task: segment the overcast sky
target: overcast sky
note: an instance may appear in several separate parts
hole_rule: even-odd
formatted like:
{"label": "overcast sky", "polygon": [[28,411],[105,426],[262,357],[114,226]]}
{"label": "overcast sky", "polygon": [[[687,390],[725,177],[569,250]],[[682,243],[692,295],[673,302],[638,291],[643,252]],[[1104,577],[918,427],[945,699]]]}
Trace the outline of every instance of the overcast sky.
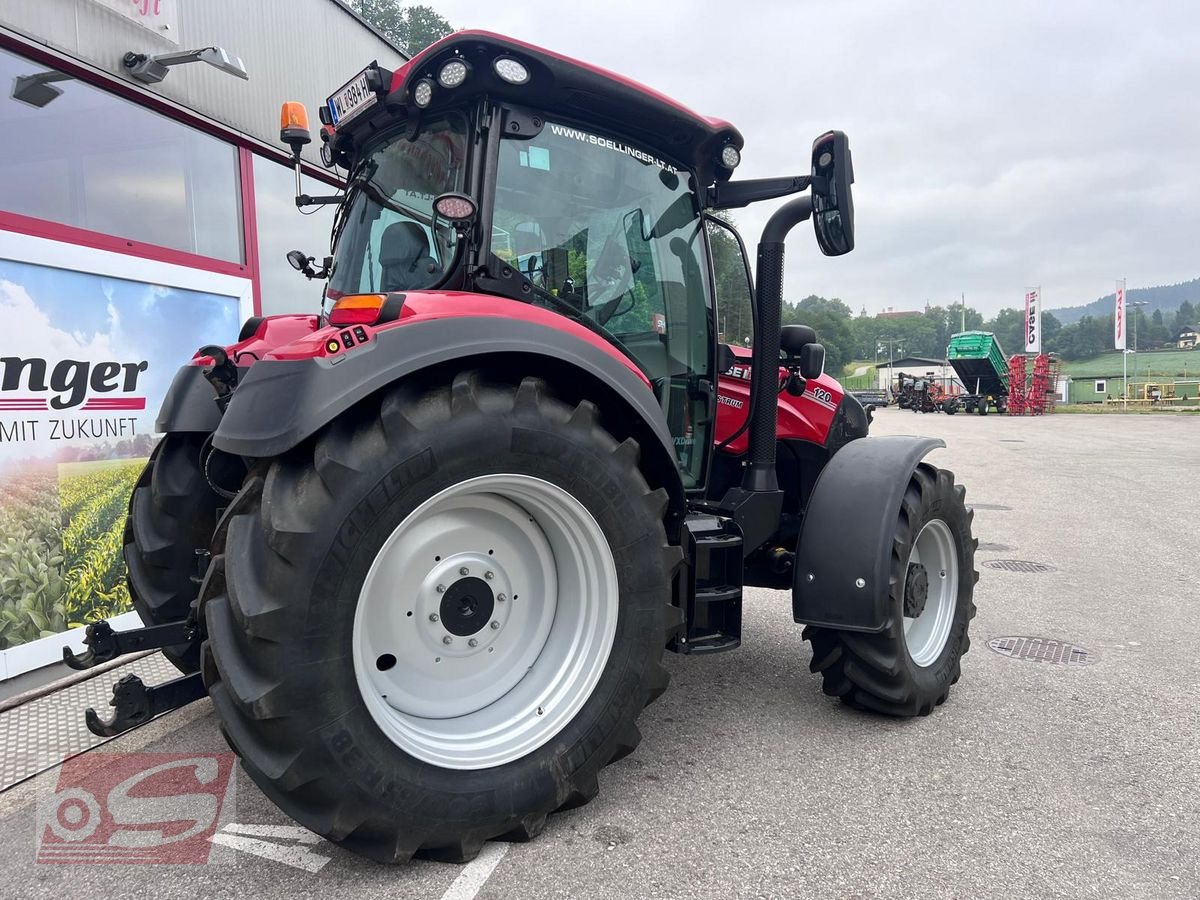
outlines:
{"label": "overcast sky", "polygon": [[[1100,0],[839,2],[611,0],[582,4],[551,0],[481,3],[476,0],[426,0],[457,27],[495,30],[620,72],[674,96],[700,113],[729,119],[746,137],[739,177],[805,173],[812,137],[832,127],[848,132],[854,157],[857,248],[845,258],[823,258],[807,225],[797,227],[788,243],[786,297],[796,300],[810,293],[841,297],[856,311],[956,303],[960,293],[985,314],[1021,304],[1024,286],[1041,284],[1047,307],[1082,304],[1113,290],[1115,278],[1126,277],[1131,288],[1189,280],[1200,275],[1200,5],[1189,2],[1160,3]],[[776,202],[739,213],[738,226],[751,245]]]}

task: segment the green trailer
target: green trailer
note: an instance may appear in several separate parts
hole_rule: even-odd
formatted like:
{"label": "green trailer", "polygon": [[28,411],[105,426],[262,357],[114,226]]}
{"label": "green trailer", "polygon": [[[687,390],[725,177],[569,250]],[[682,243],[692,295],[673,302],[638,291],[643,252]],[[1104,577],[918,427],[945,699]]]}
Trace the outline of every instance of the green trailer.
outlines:
{"label": "green trailer", "polygon": [[998,341],[993,333],[982,331],[965,331],[953,335],[947,348],[947,359],[964,387],[965,393],[947,400],[944,409],[951,414],[961,409],[984,416],[993,405],[1000,413],[1006,412],[1009,389],[1007,363]]}

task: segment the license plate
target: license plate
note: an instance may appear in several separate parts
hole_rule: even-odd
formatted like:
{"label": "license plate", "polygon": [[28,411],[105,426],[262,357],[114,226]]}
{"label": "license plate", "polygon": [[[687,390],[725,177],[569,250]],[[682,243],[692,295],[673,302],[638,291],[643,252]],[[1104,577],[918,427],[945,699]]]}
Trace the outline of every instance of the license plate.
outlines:
{"label": "license plate", "polygon": [[368,70],[364,70],[328,99],[327,103],[334,126],[373,105],[377,100],[377,94],[368,85]]}

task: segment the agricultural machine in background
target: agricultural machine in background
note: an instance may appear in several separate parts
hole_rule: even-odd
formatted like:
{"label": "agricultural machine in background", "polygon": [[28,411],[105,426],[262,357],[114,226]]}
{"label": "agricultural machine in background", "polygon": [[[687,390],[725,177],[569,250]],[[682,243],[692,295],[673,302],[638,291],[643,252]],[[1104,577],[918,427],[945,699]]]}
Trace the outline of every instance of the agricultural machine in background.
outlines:
{"label": "agricultural machine in background", "polygon": [[993,333],[980,331],[954,333],[947,348],[947,359],[965,389],[964,393],[946,398],[941,407],[951,415],[961,409],[968,413],[985,415],[993,408],[1002,415],[1007,412],[1009,393],[1009,372],[1008,365],[998,341]]}
{"label": "agricultural machine in background", "polygon": [[[92,624],[80,667],[159,646],[184,674],[154,687],[128,675],[115,687],[111,719],[88,712],[92,730],[113,735],[200,696],[211,696],[222,730],[254,782],[292,818],[340,845],[378,860],[470,859],[487,839],[532,839],[551,814],[594,797],[601,768],[638,746],[637,715],[668,686],[663,650],[693,655],[738,647],[745,585],[791,590],[791,618],[803,624],[825,692],[854,707],[897,716],[926,715],[945,700],[967,649],[975,579],[971,513],[951,474],[923,460],[941,441],[912,437],[868,437],[865,410],[823,371],[824,351],[810,327],[780,325],[785,235],[811,215],[821,251],[835,257],[854,248],[851,159],[846,136],[834,130],[817,137],[805,175],[732,181],[744,145],[740,132],[620,76],[518,41],[483,32],[457,32],[392,72],[371,64],[321,107],[323,159],[345,171],[345,192],[296,202],[338,204],[332,254],[321,262],[298,251],[288,257],[309,278],[327,278],[328,313],[250,318],[233,346],[206,346],[179,372],[157,419],[164,436],[131,497],[125,551],[131,595],[148,627],[123,634]],[[737,271],[756,313],[753,350],[718,345],[710,229],[734,230],[708,213],[792,195],[768,220],[757,249],[757,289],[743,250]],[[302,107],[285,105],[282,135],[297,157],[310,136]]]}

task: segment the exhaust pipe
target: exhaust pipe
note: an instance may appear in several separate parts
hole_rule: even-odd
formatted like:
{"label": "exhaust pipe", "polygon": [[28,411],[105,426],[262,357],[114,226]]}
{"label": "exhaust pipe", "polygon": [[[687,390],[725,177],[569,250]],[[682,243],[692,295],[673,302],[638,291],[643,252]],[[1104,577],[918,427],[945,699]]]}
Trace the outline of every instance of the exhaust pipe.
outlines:
{"label": "exhaust pipe", "polygon": [[813,211],[812,196],[805,195],[789,201],[772,215],[764,228],[757,250],[757,330],[752,354],[750,414],[749,461],[743,476],[742,489],[751,492],[778,491],[776,467],[777,397],[779,390],[778,367],[780,349],[784,262],[784,241],[788,232],[797,224],[808,219]]}

